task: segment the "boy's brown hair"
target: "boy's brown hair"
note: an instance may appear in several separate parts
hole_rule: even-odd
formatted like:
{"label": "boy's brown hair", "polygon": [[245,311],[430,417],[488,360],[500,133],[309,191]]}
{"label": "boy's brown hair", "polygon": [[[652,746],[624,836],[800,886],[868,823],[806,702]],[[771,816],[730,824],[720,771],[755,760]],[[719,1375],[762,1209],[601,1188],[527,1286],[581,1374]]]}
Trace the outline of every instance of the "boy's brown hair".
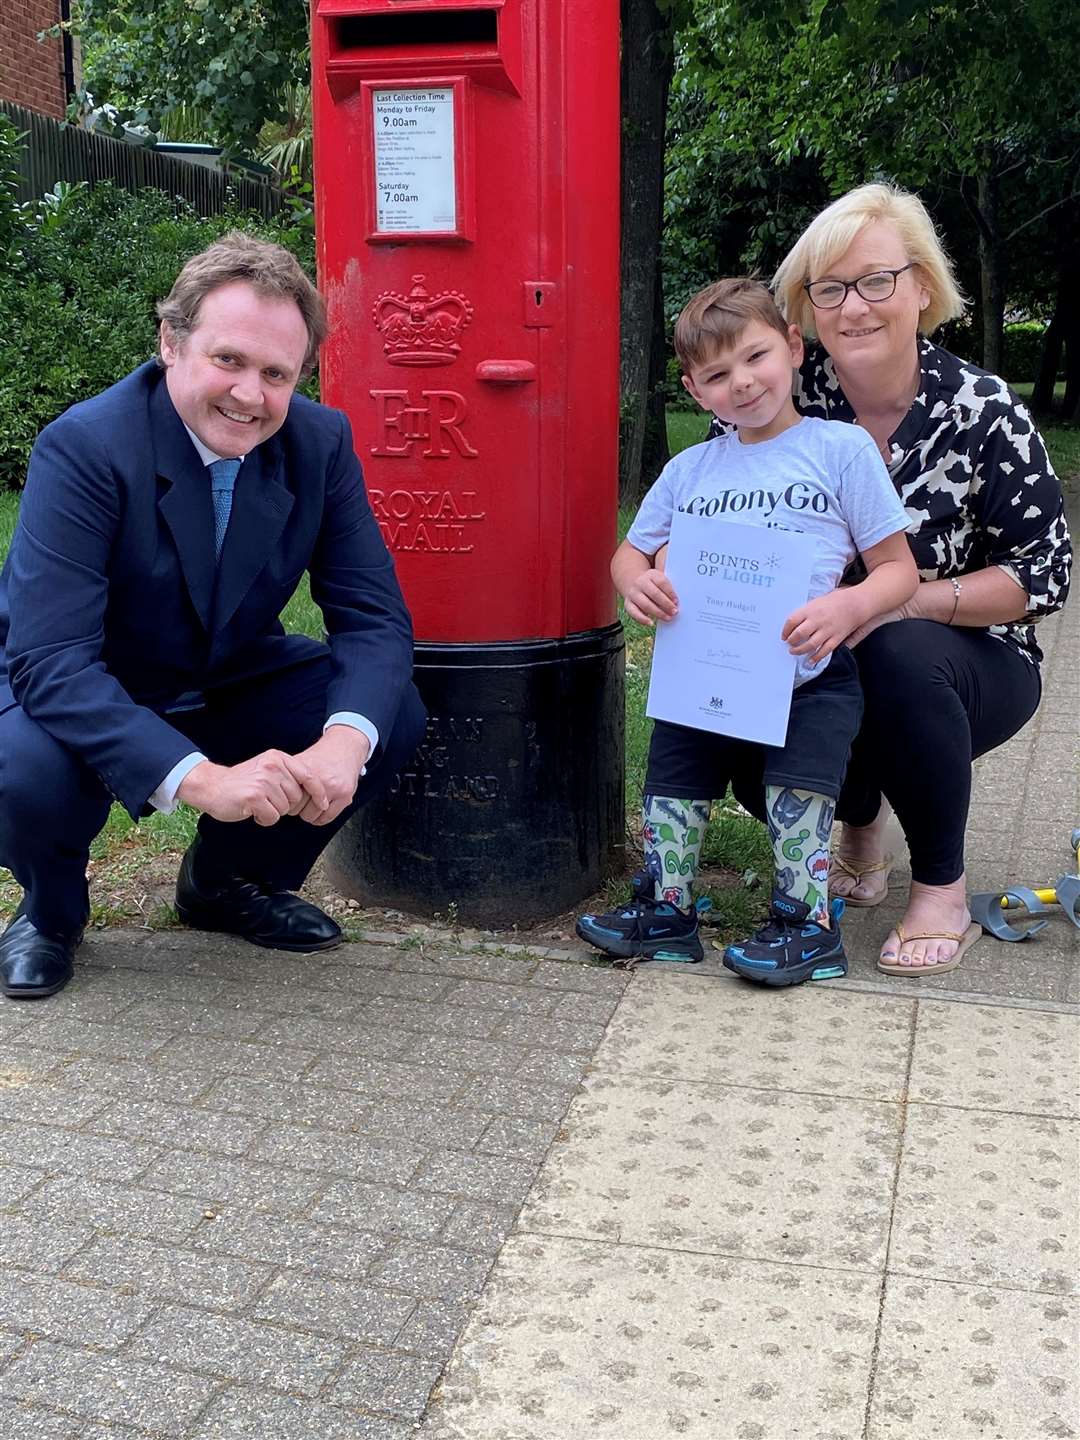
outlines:
{"label": "boy's brown hair", "polygon": [[674,347],[683,374],[689,374],[693,369],[733,346],[748,324],[759,321],[775,329],[787,339],[788,327],[771,293],[763,283],[752,277],[733,277],[714,282],[695,294],[681,311],[674,328]]}

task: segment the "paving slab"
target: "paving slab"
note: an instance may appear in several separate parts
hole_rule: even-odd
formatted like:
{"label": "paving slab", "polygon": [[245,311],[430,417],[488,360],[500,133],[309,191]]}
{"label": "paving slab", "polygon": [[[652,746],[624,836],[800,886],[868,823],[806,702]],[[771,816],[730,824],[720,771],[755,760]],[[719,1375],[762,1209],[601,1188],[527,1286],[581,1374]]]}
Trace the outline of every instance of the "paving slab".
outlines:
{"label": "paving slab", "polygon": [[1080,1315],[1075,1301],[1020,1292],[890,1276],[886,1284],[878,1359],[872,1389],[866,1440],[992,1440],[1039,1440],[1076,1435],[1080,1419],[1080,1398],[1076,1360]]}
{"label": "paving slab", "polygon": [[453,1197],[360,1182],[335,1181],[326,1188],[312,1212],[315,1221],[355,1225],[378,1232],[384,1236],[410,1235],[420,1237],[434,1237],[449,1219],[457,1203]]}
{"label": "paving slab", "polygon": [[791,1440],[832,1435],[856,1438],[861,1432],[874,1343],[879,1285],[874,1277],[799,1266],[763,1265],[636,1245],[612,1245],[550,1236],[512,1236],[431,1409],[420,1432],[431,1440],[665,1440],[712,1440],[740,1436]]}
{"label": "paving slab", "polygon": [[421,1301],[412,1316],[398,1336],[397,1343],[402,1349],[424,1353],[435,1353],[448,1357],[475,1306],[475,1302]]}
{"label": "paving slab", "polygon": [[46,1168],[51,1172],[76,1174],[91,1179],[134,1180],[157,1154],[155,1146],[75,1133],[59,1127],[40,1125],[24,1127],[14,1122],[1,1122],[0,1127],[0,1154],[10,1163]]}
{"label": "paving slab", "polygon": [[103,1115],[109,1107],[109,1100],[104,1096],[89,1094],[76,1094],[58,1087],[45,1087],[32,1083],[32,1076],[0,1088],[0,1118],[31,1127],[41,1125],[77,1129],[95,1117]]}
{"label": "paving slab", "polygon": [[45,1219],[36,1214],[30,1215],[11,1214],[4,1217],[0,1231],[0,1263],[21,1268],[31,1268],[45,1274],[53,1274],[59,1271],[93,1240],[95,1234],[88,1226],[76,1226]]}
{"label": "paving slab", "polygon": [[24,1043],[41,1046],[65,1054],[91,1055],[104,1059],[146,1060],[158,1054],[172,1037],[172,1032],[162,1027],[140,1027],[128,1024],[104,1023],[86,1020],[72,1013],[47,1024],[35,1024],[21,1037]]}
{"label": "paving slab", "polygon": [[220,1388],[220,1384],[204,1377],[133,1359],[94,1354],[41,1340],[30,1347],[0,1375],[0,1394],[14,1400],[45,1402],[80,1418],[134,1426],[169,1436],[182,1436]]}
{"label": "paving slab", "polygon": [[1080,1290],[1080,1247],[1077,1234],[1076,1189],[1080,1166],[1080,1124],[1071,1121],[915,1104],[908,1108],[888,1267],[895,1273],[1058,1293]]}
{"label": "paving slab", "polygon": [[361,1342],[392,1344],[415,1308],[417,1302],[410,1297],[385,1293],[370,1285],[299,1274],[291,1271],[277,1277],[267,1288],[254,1308],[254,1317],[314,1334]]}
{"label": "paving slab", "polygon": [[258,1389],[234,1389],[223,1394],[207,1409],[191,1440],[408,1440],[413,1434],[412,1424],[364,1415],[297,1397],[272,1396]]}
{"label": "paving slab", "polygon": [[[750,1257],[873,1271],[883,1264],[888,1234],[891,1186],[900,1140],[900,1111],[897,1105],[596,1075],[574,1103],[521,1216],[523,1230],[686,1249],[702,1254]],[[843,1214],[842,1226],[821,1220]]]}
{"label": "paving slab", "polygon": [[115,1100],[88,1117],[83,1127],[88,1132],[128,1139],[150,1141],[196,1152],[236,1157],[244,1155],[264,1133],[267,1127],[263,1120],[231,1115],[220,1115],[156,1101],[133,1100],[125,1097]]}
{"label": "paving slab", "polygon": [[113,1290],[100,1289],[68,1280],[5,1268],[0,1271],[0,1325],[4,1330],[62,1340],[74,1339],[85,1345],[106,1347],[119,1345],[142,1325],[155,1308],[151,1301]]}
{"label": "paving slab", "polygon": [[1080,1117],[1080,1016],[1009,1008],[927,1002],[920,1004],[908,1092],[909,1100],[944,1104],[948,1106],[1075,1119]]}
{"label": "paving slab", "polygon": [[199,1255],[179,1246],[165,1246],[126,1237],[101,1236],[66,1265],[64,1277],[88,1285],[115,1287],[151,1298],[182,1301],[222,1310],[243,1307],[254,1298],[274,1274],[271,1267],[232,1257]]}
{"label": "paving slab", "polygon": [[201,1372],[210,1376],[237,1380],[303,1395],[315,1395],[341,1364],[349,1350],[343,1343],[296,1333],[283,1328],[222,1315],[209,1320],[206,1312],[174,1304],[162,1307],[128,1348],[128,1353],[138,1358]]}
{"label": "paving slab", "polygon": [[385,1142],[360,1135],[323,1134],[309,1127],[284,1125],[270,1131],[253,1146],[252,1158],[273,1167],[278,1164],[310,1173],[406,1184],[425,1157],[425,1149],[415,1144]]}
{"label": "paving slab", "polygon": [[46,1178],[46,1172],[21,1165],[0,1164],[0,1206],[7,1207],[17,1203],[35,1190]]}
{"label": "paving slab", "polygon": [[83,1091],[107,1096],[125,1096],[145,1100],[161,1099],[167,1102],[184,1103],[196,1100],[213,1085],[213,1073],[197,1066],[188,1070],[167,1070],[151,1065],[127,1061],[103,1061],[99,1059],[75,1058],[54,1069],[52,1076],[66,1091],[78,1093]]}
{"label": "paving slab", "polygon": [[0,1435],[16,1437],[20,1440],[83,1440],[89,1433],[78,1419],[63,1416],[25,1403],[0,1396]]}
{"label": "paving slab", "polygon": [[[638,1075],[701,1084],[803,1092],[871,1100],[898,1100],[902,1095],[912,1037],[913,1003],[888,997],[839,996],[822,988],[774,992],[737,982],[720,983],[691,974],[650,974],[628,991],[596,1054],[595,1065],[609,1075]],[[859,1046],[851,1045],[852,1034],[859,1034]]]}
{"label": "paving slab", "polygon": [[331,1403],[360,1406],[401,1419],[411,1419],[424,1410],[432,1389],[439,1377],[442,1367],[440,1362],[373,1350],[356,1352],[329,1389],[326,1396]]}
{"label": "paving slab", "polygon": [[146,1189],[202,1199],[209,1205],[246,1205],[261,1211],[297,1212],[306,1208],[320,1191],[321,1179],[311,1173],[281,1165],[261,1164],[219,1156],[163,1150],[144,1171],[141,1180]]}
{"label": "paving slab", "polygon": [[420,1167],[414,1182],[419,1190],[466,1197],[474,1200],[521,1202],[527,1193],[534,1177],[536,1166],[527,1161],[499,1156],[471,1154],[448,1150],[433,1153]]}
{"label": "paving slab", "polygon": [[180,1244],[189,1238],[203,1219],[204,1203],[190,1197],[169,1195],[132,1186],[60,1176],[47,1180],[35,1190],[28,1211],[44,1224],[84,1224],[95,1231],[152,1240],[162,1243]]}
{"label": "paving slab", "polygon": [[372,1265],[369,1273],[372,1279],[381,1285],[434,1299],[460,1301],[471,1298],[478,1294],[490,1268],[490,1260],[486,1255],[472,1253],[468,1250],[422,1242],[403,1241],[392,1247],[389,1252]]}
{"label": "paving slab", "polygon": [[[340,1278],[360,1280],[367,1276],[373,1261],[386,1251],[387,1235],[317,1223],[291,1217],[249,1213],[245,1207],[227,1208],[223,1213],[201,1212],[201,1224],[192,1238],[193,1247],[203,1251],[241,1256],[285,1269],[297,1269]],[[359,1224],[372,1224],[372,1216],[362,1210],[349,1211],[347,1218]]]}

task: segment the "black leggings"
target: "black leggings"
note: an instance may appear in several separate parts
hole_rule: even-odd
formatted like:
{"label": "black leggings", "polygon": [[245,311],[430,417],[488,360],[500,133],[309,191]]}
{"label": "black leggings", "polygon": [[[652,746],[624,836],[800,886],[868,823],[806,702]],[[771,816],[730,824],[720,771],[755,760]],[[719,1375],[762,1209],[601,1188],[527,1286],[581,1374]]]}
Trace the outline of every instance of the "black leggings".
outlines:
{"label": "black leggings", "polygon": [[[866,706],[836,810],[837,819],[862,827],[877,817],[883,794],[895,811],[909,845],[913,881],[942,886],[958,879],[964,870],[964,838],[970,798],[972,760],[1011,739],[1034,714],[1042,694],[1039,669],[985,629],[953,627],[927,620],[905,620],[880,626],[854,649]],[[733,780],[733,791],[744,806],[762,819],[762,776],[743,774]]]}
{"label": "black leggings", "polygon": [[927,620],[907,620],[881,626],[855,648],[866,709],[837,809],[838,819],[857,825],[869,824],[879,811],[882,793],[895,811],[910,847],[912,879],[927,885],[944,885],[955,880],[964,872],[964,838],[970,798],[972,760],[1006,742],[1033,716],[1042,694],[1039,669],[985,629],[953,627]]}

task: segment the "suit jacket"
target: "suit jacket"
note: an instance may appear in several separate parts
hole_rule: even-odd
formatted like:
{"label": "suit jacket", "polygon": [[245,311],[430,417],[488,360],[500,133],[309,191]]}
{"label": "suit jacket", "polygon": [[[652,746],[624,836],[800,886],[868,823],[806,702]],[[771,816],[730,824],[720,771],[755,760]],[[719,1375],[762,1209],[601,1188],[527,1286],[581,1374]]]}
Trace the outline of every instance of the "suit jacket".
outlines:
{"label": "suit jacket", "polygon": [[69,410],[41,432],[32,455],[17,528],[0,581],[0,713],[15,704],[92,767],[134,818],[175,763],[192,751],[192,744],[162,713],[181,695],[251,678],[293,663],[320,648],[307,637],[286,635],[277,618],[306,569],[324,616],[332,662],[327,714],[345,710],[363,714],[387,735],[412,669],[412,627],[389,556],[369,507],[347,420],[338,412],[294,395],[283,428],[248,454],[238,475],[231,517],[220,561],[215,561],[209,477],[168,395],[163,371],[151,360],[104,393]]}

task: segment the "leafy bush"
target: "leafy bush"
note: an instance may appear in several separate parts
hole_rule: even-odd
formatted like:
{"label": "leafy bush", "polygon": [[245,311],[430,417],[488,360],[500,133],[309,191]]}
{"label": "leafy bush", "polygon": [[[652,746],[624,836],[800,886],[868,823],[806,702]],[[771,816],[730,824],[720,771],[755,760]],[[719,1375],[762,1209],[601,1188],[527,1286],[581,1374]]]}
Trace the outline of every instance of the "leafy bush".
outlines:
{"label": "leafy bush", "polygon": [[1046,325],[1038,321],[1025,321],[1007,324],[1004,329],[1004,343],[1003,378],[1012,383],[1034,382],[1038,374],[1042,354]]}
{"label": "leafy bush", "polygon": [[[1003,348],[1002,377],[1011,384],[1033,383],[1037,378],[1042,352],[1046,326],[1043,321],[1032,320],[1006,323],[1003,333]],[[960,321],[950,323],[934,338],[947,349],[961,357],[978,363],[981,350],[981,335],[974,329],[969,316]]]}
{"label": "leafy bush", "polygon": [[21,211],[16,198],[19,179],[19,158],[21,139],[13,123],[5,114],[0,113],[0,261],[15,243],[21,227]]}
{"label": "leafy bush", "polygon": [[692,412],[699,407],[683,386],[681,369],[677,356],[669,355],[666,364],[664,389],[666,403],[669,408]]}
{"label": "leafy bush", "polygon": [[246,229],[283,243],[314,273],[313,229],[303,214],[273,222],[237,209],[209,218],[199,217],[184,200],[149,189],[134,195],[111,186],[60,185],[34,205],[15,207],[9,246],[4,247],[5,194],[3,139],[0,135],[0,312],[5,318],[0,330],[0,490],[23,486],[30,449],[39,430],[74,403],[102,391],[154,353],[156,342],[155,302],[167,293],[182,264],[230,228]]}

